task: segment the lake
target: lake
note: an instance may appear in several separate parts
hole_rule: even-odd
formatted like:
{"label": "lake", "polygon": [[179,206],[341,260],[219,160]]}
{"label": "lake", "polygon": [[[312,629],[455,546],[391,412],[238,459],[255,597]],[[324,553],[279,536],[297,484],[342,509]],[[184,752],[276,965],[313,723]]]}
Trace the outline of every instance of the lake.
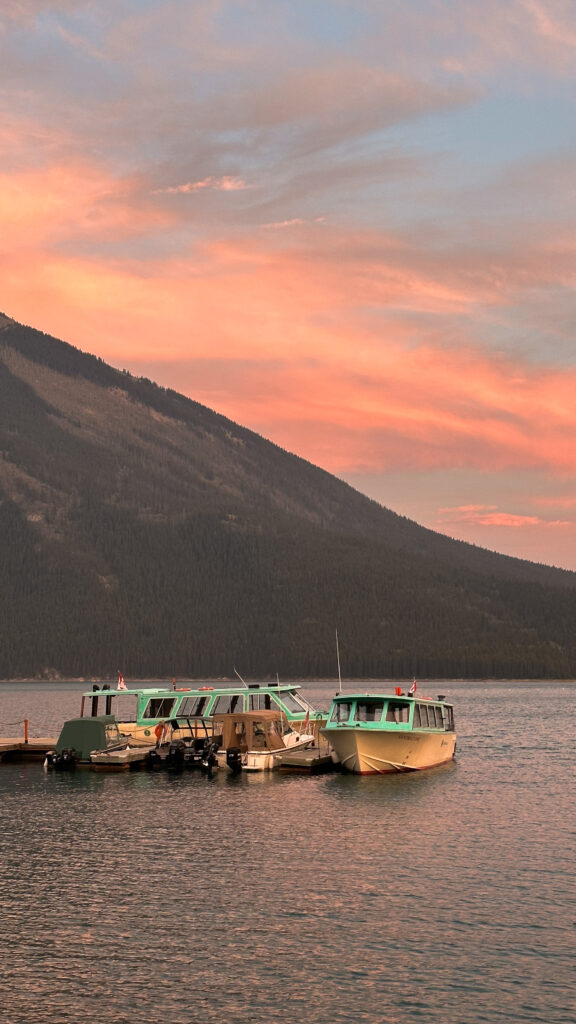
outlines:
{"label": "lake", "polygon": [[[0,765],[2,920],[0,944],[3,973],[1,1020],[9,1024],[168,1022],[172,1024],[277,1024],[497,1024],[574,1024],[576,1017],[576,808],[574,755],[576,684],[565,682],[464,682],[420,683],[419,694],[446,693],[455,706],[458,743],[456,763],[429,772],[380,777],[262,775],[131,773],[48,773],[36,764]],[[57,735],[64,719],[78,715],[83,684],[0,684],[0,735],[22,734],[13,724],[28,717],[32,735]],[[328,706],[335,683],[305,683],[303,692],[318,706]],[[390,685],[343,684],[343,689],[390,689]]]}

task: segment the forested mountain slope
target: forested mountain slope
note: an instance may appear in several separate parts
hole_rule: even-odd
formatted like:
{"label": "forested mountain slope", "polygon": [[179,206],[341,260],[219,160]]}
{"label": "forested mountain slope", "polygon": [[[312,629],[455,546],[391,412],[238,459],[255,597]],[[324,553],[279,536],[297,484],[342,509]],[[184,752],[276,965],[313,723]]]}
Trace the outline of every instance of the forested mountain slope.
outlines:
{"label": "forested mountain slope", "polygon": [[375,503],[336,478],[184,396],[116,370],[99,359],[0,315],[0,677],[71,676],[112,676],[118,666],[130,677],[229,677],[236,668],[249,677],[333,676],[336,669],[334,637],[338,627],[344,675],[351,677],[470,676],[564,677],[576,675],[576,574],[503,556],[435,534]]}

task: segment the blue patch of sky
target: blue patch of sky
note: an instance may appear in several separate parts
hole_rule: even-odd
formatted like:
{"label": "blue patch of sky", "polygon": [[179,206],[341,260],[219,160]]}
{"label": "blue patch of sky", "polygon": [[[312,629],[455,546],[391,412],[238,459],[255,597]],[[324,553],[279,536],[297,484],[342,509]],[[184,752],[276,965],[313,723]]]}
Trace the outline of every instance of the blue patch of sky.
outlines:
{"label": "blue patch of sky", "polygon": [[[243,5],[224,4],[217,19],[219,40],[242,47],[266,37],[276,50],[279,43],[289,45],[295,40],[305,41],[325,50],[329,48],[340,49],[358,37],[366,26],[365,15],[351,5],[335,0],[290,0],[276,0],[267,11],[255,12],[254,16],[248,16]],[[276,40],[270,37],[271,17],[278,33]]]}
{"label": "blue patch of sky", "polygon": [[106,44],[106,32],[100,19],[92,17],[90,12],[81,11],[71,15],[61,12],[46,11],[38,15],[33,30],[18,29],[13,35],[13,41],[22,63],[40,69],[43,65],[52,69],[59,68],[58,72],[51,71],[50,78],[45,87],[47,92],[65,88],[76,98],[99,95],[104,96],[128,76],[121,63],[103,60],[101,54],[105,54]]}
{"label": "blue patch of sky", "polygon": [[286,14],[286,24],[297,36],[325,46],[329,45],[340,47],[357,37],[365,27],[364,17],[359,10],[332,0],[317,0],[313,4],[308,0],[284,0],[276,6],[283,8]]}
{"label": "blue patch of sky", "polygon": [[393,127],[387,134],[389,140],[412,149],[416,146],[422,152],[452,156],[457,159],[460,173],[463,165],[467,166],[470,182],[480,182],[493,178],[494,170],[511,163],[526,160],[536,160],[548,154],[573,150],[576,138],[573,83],[554,83],[554,89],[542,81],[539,88],[533,87],[530,93],[490,92],[465,108],[430,114],[422,118]]}
{"label": "blue patch of sky", "polygon": [[[569,83],[543,83],[529,95],[509,92],[505,95],[489,93],[463,109],[447,110],[413,118],[356,141],[346,154],[361,162],[365,157],[371,166],[371,179],[347,195],[333,196],[335,214],[353,216],[374,225],[442,224],[445,229],[448,225],[467,224],[474,212],[477,195],[482,191],[483,214],[526,218],[526,193],[509,187],[500,191],[501,178],[511,169],[522,170],[543,161],[574,153],[576,136],[573,105],[573,90]],[[538,198],[538,208],[532,207],[529,212],[531,221],[541,217],[562,217],[566,194],[551,192]],[[382,157],[382,175],[379,181],[374,176],[374,161],[378,154]],[[393,173],[388,157],[398,158],[398,174]],[[345,156],[346,145],[340,155]]]}

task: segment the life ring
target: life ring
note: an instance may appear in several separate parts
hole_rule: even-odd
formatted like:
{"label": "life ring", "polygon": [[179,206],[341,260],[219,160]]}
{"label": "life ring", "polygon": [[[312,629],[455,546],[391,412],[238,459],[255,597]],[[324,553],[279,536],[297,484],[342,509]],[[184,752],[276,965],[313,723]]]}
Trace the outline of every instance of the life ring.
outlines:
{"label": "life ring", "polygon": [[209,691],[213,690],[213,687],[209,686],[205,686],[197,688],[202,691]]}

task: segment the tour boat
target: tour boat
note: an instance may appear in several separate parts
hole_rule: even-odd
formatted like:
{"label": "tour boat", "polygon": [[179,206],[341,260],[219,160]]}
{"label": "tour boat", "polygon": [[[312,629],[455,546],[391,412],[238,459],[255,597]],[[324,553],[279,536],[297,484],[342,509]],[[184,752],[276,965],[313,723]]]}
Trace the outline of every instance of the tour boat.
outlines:
{"label": "tour boat", "polygon": [[121,733],[144,742],[155,742],[155,726],[172,719],[205,717],[225,713],[236,713],[277,710],[287,723],[299,725],[305,721],[317,735],[319,727],[326,722],[327,712],[316,710],[300,692],[301,686],[291,683],[254,683],[225,686],[206,685],[194,687],[175,686],[171,688],[128,688],[119,672],[118,686],[114,687],[108,684],[93,685],[92,689],[82,695],[81,717],[98,715],[100,707],[108,715],[114,713]]}
{"label": "tour boat", "polygon": [[361,693],[349,694],[337,694],[332,701],[327,723],[320,731],[332,747],[342,769],[359,774],[376,774],[429,769],[446,763],[454,758],[456,743],[453,708],[441,694],[435,699],[417,696],[415,687],[407,694],[398,686],[394,694]]}

